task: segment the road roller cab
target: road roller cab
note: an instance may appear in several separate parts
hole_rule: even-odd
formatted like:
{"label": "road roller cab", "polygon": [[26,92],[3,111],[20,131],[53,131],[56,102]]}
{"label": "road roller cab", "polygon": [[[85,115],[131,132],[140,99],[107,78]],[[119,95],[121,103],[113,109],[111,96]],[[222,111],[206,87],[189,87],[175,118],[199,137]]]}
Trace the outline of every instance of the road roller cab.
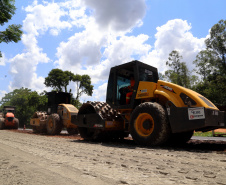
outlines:
{"label": "road roller cab", "polygon": [[[157,68],[148,65],[137,61],[133,61],[128,63],[117,66],[111,68],[109,76],[108,83],[106,101],[113,108],[122,110],[125,109],[133,109],[143,101],[150,101],[155,98],[153,93],[157,86],[158,78],[158,73]],[[132,80],[136,81],[133,86],[131,86]]]}

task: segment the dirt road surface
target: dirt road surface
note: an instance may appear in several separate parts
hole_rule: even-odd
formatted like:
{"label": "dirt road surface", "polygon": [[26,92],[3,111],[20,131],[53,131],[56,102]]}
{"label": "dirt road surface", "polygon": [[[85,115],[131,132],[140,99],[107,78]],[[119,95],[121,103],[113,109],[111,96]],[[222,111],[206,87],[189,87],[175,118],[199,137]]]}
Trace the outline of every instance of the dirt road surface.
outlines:
{"label": "dirt road surface", "polygon": [[87,142],[69,137],[49,137],[42,135],[27,134],[5,130],[0,130],[0,185],[22,184],[41,185],[45,184],[52,185],[62,184],[69,185],[101,185],[114,184],[112,185],[133,184],[131,185],[153,184],[226,184],[226,142],[218,142],[206,143],[201,141],[195,142],[192,141],[184,147],[159,147],[155,148],[138,146],[131,140],[104,143],[92,142]]}

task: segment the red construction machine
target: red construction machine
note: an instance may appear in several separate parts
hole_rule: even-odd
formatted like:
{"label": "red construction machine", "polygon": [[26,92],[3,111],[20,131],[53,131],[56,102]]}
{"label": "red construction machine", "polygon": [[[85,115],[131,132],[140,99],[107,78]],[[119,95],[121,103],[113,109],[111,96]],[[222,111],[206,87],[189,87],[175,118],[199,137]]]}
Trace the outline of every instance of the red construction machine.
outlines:
{"label": "red construction machine", "polygon": [[16,107],[14,106],[4,106],[1,113],[0,114],[0,130],[5,129],[18,129],[19,125],[19,121],[16,117],[15,119],[15,115]]}

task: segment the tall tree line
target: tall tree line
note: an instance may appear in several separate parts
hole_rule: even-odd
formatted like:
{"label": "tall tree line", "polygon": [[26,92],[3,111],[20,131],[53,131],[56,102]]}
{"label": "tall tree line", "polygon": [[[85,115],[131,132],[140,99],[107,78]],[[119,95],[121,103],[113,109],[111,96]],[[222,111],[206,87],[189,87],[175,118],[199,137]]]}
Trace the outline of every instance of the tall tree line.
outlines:
{"label": "tall tree line", "polygon": [[226,20],[221,20],[211,28],[210,33],[210,37],[205,41],[206,49],[200,52],[196,57],[195,64],[197,69],[197,73],[202,76],[202,81],[194,89],[199,92],[205,96],[217,105],[221,106],[222,105],[226,105]]}

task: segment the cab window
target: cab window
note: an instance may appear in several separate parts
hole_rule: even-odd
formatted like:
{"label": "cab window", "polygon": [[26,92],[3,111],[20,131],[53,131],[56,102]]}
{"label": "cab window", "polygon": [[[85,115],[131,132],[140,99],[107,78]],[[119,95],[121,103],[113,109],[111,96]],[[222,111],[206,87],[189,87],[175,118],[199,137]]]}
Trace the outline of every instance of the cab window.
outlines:
{"label": "cab window", "polygon": [[146,68],[140,67],[139,70],[139,81],[144,81],[153,82],[157,82],[158,80],[158,75],[156,75],[156,73]]}
{"label": "cab window", "polygon": [[126,89],[127,91],[126,87],[130,86],[130,79],[129,77],[117,76],[117,95],[116,100],[117,98],[117,103],[118,105],[122,105],[126,104],[126,92],[127,94]]}

